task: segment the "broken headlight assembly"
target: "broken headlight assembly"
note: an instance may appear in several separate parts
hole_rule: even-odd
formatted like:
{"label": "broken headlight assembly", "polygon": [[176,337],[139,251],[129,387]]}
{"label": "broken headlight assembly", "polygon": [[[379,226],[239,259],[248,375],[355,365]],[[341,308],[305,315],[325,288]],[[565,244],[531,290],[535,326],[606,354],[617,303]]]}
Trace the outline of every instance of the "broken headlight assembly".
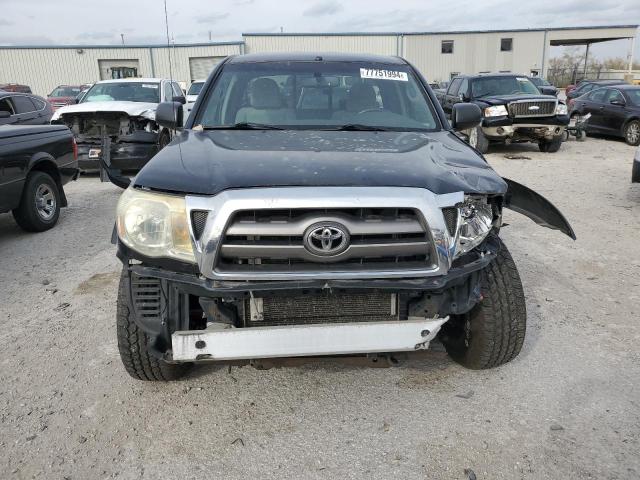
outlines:
{"label": "broken headlight assembly", "polygon": [[493,222],[493,213],[492,206],[487,202],[487,198],[481,197],[466,197],[464,202],[458,205],[458,225],[456,237],[456,245],[454,258],[469,252],[482,243],[491,230]]}
{"label": "broken headlight assembly", "polygon": [[128,188],[120,197],[117,208],[117,230],[119,238],[126,246],[143,255],[150,257],[162,257],[175,259],[195,264],[195,259],[189,229],[185,198],[181,196],[147,192],[133,188]]}

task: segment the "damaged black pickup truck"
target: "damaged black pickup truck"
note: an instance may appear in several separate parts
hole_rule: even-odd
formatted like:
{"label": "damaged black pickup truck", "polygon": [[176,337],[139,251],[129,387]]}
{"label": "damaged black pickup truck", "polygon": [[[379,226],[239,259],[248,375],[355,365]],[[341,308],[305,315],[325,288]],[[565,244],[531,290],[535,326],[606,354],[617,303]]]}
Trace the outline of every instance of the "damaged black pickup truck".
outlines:
{"label": "damaged black pickup truck", "polygon": [[[334,54],[272,54],[229,57],[211,73],[182,132],[144,167],[119,199],[114,239],[123,267],[117,302],[117,331],[120,356],[129,375],[142,380],[169,380],[181,377],[195,362],[246,362],[264,366],[265,359],[318,356],[365,356],[378,359],[426,348],[437,336],[454,360],[474,370],[494,367],[514,359],[522,347],[526,326],[525,298],[516,266],[500,235],[503,208],[510,208],[575,239],[574,231],[560,212],[540,195],[515,182],[501,178],[481,156],[453,133],[479,125],[481,113],[477,105],[462,103],[453,106],[450,124],[421,74],[401,58]],[[160,104],[155,120],[166,128],[182,128],[182,109],[179,103]]]}
{"label": "damaged black pickup truck", "polygon": [[79,167],[82,171],[101,171],[102,162],[113,169],[129,173],[137,172],[141,168],[160,150],[170,142],[172,131],[158,125],[155,120],[155,113],[158,106],[162,101],[176,101],[185,104],[185,97],[177,82],[166,79],[148,78],[128,78],[122,79],[100,81],[93,85],[83,97],[79,104],[67,106],[56,110],[51,121],[55,124],[63,124],[69,127],[75,136],[78,145]]}

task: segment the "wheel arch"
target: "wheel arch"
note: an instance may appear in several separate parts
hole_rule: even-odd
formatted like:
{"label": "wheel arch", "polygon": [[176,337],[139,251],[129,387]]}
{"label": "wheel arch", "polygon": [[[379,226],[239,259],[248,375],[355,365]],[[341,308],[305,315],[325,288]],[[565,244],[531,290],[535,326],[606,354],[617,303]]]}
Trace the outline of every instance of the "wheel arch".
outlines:
{"label": "wheel arch", "polygon": [[67,207],[68,203],[62,184],[61,176],[56,163],[52,156],[45,152],[40,152],[32,156],[26,175],[27,176],[32,172],[39,171],[47,174],[51,176],[55,182],[60,194],[61,204],[62,207]]}

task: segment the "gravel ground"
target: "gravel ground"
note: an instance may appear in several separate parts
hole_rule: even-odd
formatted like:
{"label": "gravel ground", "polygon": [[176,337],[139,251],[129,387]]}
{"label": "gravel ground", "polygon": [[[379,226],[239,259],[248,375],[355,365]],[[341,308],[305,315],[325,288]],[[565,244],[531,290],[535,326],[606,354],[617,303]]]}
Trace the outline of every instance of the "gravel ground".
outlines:
{"label": "gravel ground", "polygon": [[[561,233],[542,228],[523,217],[508,211],[503,235],[519,266],[527,297],[529,325],[523,352],[512,363],[490,371],[468,371],[454,363],[439,349],[415,355],[400,368],[377,369],[331,361],[260,371],[250,368],[202,366],[184,381],[166,384],[143,383],[127,377],[118,357],[115,332],[115,295],[120,268],[110,238],[119,188],[86,177],[68,186],[69,205],[54,230],[36,235],[20,232],[10,215],[0,215],[1,343],[0,379],[0,479],[274,478],[597,479],[636,479],[640,477],[640,324],[640,251],[637,244],[640,207],[640,185],[630,185],[632,148],[619,141],[589,138],[585,143],[569,141],[558,154],[541,154],[534,145],[493,148],[487,159],[500,173],[545,194],[570,220],[579,239],[574,243]],[[505,154],[524,157],[507,159]]]}

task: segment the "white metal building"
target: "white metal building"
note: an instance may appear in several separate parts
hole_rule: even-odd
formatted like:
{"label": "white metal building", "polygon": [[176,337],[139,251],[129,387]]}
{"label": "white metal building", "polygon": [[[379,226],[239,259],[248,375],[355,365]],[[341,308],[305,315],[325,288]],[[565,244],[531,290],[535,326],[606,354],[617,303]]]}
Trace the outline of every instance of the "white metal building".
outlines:
{"label": "white metal building", "polygon": [[[101,79],[125,76],[166,77],[171,76],[185,86],[194,80],[206,78],[212,67],[224,57],[232,54],[282,51],[301,51],[370,53],[402,56],[414,64],[431,81],[447,80],[456,73],[505,72],[545,75],[548,65],[550,47],[560,45],[588,45],[598,42],[628,38],[632,47],[638,25],[617,26],[457,32],[339,33],[243,33],[243,41],[168,46],[156,45],[132,46],[0,46],[0,83],[20,83],[30,85],[34,92],[45,95],[58,85],[91,83]],[[172,60],[172,73],[169,68],[169,55]],[[619,56],[626,57],[628,52],[620,52]]]}

